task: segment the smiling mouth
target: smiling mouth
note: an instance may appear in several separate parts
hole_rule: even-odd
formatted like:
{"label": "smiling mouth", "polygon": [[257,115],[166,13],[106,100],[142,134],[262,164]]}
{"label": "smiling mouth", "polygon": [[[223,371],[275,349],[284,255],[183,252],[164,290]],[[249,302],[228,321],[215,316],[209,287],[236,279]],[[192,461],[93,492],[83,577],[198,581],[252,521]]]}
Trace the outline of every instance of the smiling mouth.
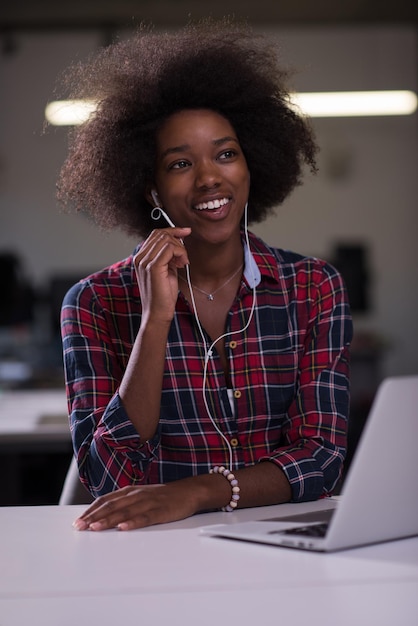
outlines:
{"label": "smiling mouth", "polygon": [[200,211],[205,210],[212,210],[221,208],[223,206],[229,202],[229,198],[220,198],[222,199],[217,199],[206,202],[203,202],[198,204],[194,206],[194,208]]}

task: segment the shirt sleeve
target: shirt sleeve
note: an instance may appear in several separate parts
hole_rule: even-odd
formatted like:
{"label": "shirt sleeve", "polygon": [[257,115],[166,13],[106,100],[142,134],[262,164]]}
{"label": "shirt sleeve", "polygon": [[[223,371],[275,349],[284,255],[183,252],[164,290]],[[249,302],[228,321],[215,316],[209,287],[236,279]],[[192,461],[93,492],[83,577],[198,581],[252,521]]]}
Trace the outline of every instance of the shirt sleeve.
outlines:
{"label": "shirt sleeve", "polygon": [[86,280],[73,286],[64,299],[61,314],[61,328],[63,344],[64,369],[71,428],[75,453],[77,458],[81,479],[95,497],[124,486],[146,482],[149,465],[157,452],[159,444],[159,434],[151,441],[143,442],[126,413],[118,393],[119,385],[126,367],[126,356],[113,339],[111,315],[103,309],[93,287]]}
{"label": "shirt sleeve", "polygon": [[282,445],[270,455],[259,459],[275,462],[283,470],[291,485],[293,502],[313,500],[331,493],[341,474],[347,446],[347,432],[349,408],[349,347],[352,337],[352,323],[346,291],[342,278],[332,266],[325,264],[314,280],[317,284],[312,286],[312,293],[308,329],[300,348],[299,367],[299,381],[294,399],[289,408],[283,430]]}

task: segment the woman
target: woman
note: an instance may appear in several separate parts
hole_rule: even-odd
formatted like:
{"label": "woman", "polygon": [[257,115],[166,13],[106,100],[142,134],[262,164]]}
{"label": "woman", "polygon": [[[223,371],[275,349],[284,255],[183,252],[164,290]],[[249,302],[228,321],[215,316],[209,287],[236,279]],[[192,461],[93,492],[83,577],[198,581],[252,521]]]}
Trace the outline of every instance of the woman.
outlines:
{"label": "woman", "polygon": [[129,529],[181,519],[201,511],[311,500],[331,494],[340,475],[346,449],[348,405],[348,352],[352,329],[345,289],[338,273],[323,261],[272,248],[247,231],[247,223],[260,221],[300,183],[304,162],[315,170],[315,142],[306,121],[291,108],[275,48],[245,27],[208,21],[170,35],[141,30],[129,40],[108,47],[69,75],[69,82],[78,88],[70,96],[94,98],[99,104],[95,115],[76,131],[59,180],[59,198],[87,210],[107,229],[117,226],[144,239],[130,257],[85,279],[71,289],[63,302],[62,321],[66,382],[74,444],[82,480],[97,499],[74,524],[80,530]]}

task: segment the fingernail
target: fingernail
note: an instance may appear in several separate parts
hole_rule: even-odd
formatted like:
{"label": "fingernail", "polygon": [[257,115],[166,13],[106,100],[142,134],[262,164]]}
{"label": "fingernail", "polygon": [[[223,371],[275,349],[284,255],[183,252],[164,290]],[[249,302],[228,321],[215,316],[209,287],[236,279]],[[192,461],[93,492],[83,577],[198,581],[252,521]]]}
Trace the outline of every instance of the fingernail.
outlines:
{"label": "fingernail", "polygon": [[76,530],[85,530],[88,528],[88,524],[84,521],[80,519],[78,519],[74,521],[72,525]]}
{"label": "fingernail", "polygon": [[104,524],[101,522],[99,521],[91,523],[88,527],[90,527],[88,528],[94,531],[95,530],[100,530],[104,528]]}

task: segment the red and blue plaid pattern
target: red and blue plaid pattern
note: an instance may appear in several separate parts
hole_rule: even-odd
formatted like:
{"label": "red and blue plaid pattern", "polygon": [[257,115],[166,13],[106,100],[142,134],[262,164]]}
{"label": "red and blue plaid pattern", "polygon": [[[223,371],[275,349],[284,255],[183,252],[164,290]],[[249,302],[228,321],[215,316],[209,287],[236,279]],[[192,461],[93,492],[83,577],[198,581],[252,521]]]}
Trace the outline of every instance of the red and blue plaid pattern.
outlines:
{"label": "red and blue plaid pattern", "polygon": [[[353,333],[346,292],[341,277],[334,268],[323,261],[268,247],[254,235],[250,235],[251,252],[260,272],[254,315],[247,331],[225,338],[234,394],[234,412],[229,402],[224,374],[215,349],[209,366],[206,393],[212,416],[232,446],[234,470],[268,459],[278,464],[290,481],[294,501],[312,500],[331,492],[340,475],[346,450],[349,403],[349,345]],[[123,407],[117,392],[141,321],[141,302],[132,262],[130,257],[81,281],[68,292],[62,306],[62,329],[66,380],[72,435],[82,478],[96,496],[130,484],[167,482],[207,472],[217,464],[229,464],[228,448],[209,419],[203,400],[203,365],[205,350],[193,313],[180,292],[167,343],[159,428],[153,440],[143,443]],[[240,330],[246,325],[253,300],[252,289],[244,278],[228,318],[228,331]]]}

